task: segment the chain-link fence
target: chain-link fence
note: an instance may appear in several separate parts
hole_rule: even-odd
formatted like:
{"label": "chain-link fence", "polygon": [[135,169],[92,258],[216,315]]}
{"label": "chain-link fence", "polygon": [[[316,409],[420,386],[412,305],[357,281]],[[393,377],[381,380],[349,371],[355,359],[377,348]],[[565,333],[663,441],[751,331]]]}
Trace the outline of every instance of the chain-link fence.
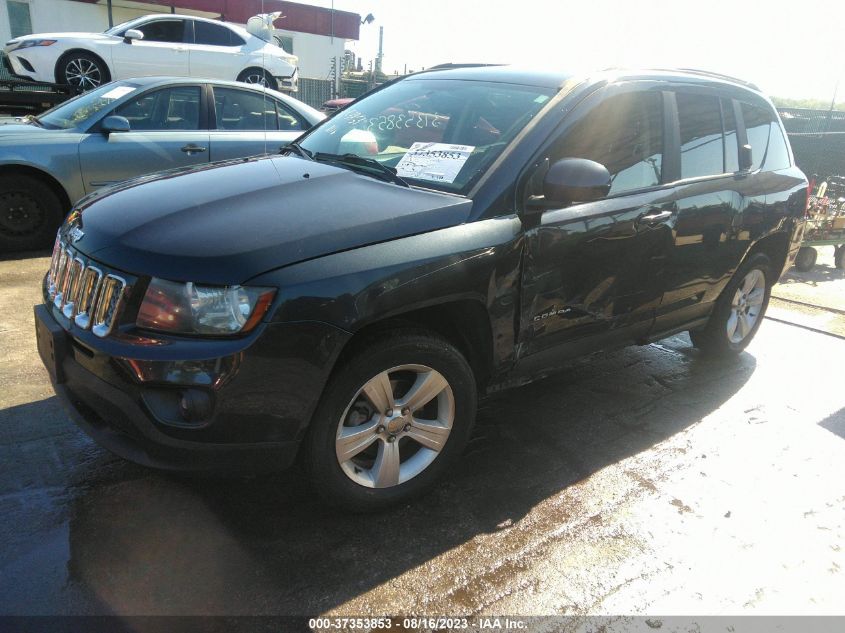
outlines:
{"label": "chain-link fence", "polygon": [[845,132],[845,111],[796,108],[777,108],[788,134],[822,134],[830,132]]}
{"label": "chain-link fence", "polygon": [[828,176],[845,174],[845,111],[796,108],[778,108],[781,119],[788,134],[797,165],[808,175],[815,174],[824,179]]}
{"label": "chain-link fence", "polygon": [[337,94],[335,93],[332,80],[328,79],[300,78],[299,83],[299,92],[293,95],[298,99],[313,107],[318,108],[326,101],[337,98],[357,98],[371,89],[374,85],[365,80],[341,79],[339,83],[339,88]]}

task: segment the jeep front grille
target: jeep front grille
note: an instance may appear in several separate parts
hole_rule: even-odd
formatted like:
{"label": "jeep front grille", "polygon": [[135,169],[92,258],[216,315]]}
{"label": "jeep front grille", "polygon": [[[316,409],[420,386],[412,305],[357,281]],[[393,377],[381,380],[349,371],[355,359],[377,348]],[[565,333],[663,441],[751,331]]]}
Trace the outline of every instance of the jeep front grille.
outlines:
{"label": "jeep front grille", "polygon": [[99,337],[109,336],[117,322],[124,303],[127,285],[124,277],[111,273],[107,273],[65,244],[58,237],[54,247],[48,279],[48,294],[55,307],[78,327],[82,329],[91,329],[92,333]]}

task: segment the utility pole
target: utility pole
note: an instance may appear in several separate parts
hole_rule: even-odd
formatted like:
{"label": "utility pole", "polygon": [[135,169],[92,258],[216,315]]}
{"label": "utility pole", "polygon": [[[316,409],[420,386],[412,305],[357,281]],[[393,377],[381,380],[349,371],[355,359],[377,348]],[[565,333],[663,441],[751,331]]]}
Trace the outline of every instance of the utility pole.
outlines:
{"label": "utility pole", "polygon": [[382,72],[383,46],[383,26],[379,26],[379,44],[378,51],[375,68],[377,74]]}

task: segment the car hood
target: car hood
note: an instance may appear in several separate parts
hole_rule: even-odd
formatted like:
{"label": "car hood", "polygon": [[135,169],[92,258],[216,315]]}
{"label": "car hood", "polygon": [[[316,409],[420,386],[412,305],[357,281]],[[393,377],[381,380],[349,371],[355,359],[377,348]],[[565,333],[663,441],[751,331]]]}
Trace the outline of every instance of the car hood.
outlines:
{"label": "car hood", "polygon": [[79,142],[79,136],[70,133],[77,130],[53,130],[24,123],[0,123],[0,143],[10,151],[14,151],[19,148],[23,149],[26,145],[49,143],[56,141],[69,142]]}
{"label": "car hood", "polygon": [[0,141],[7,139],[18,139],[18,137],[26,137],[31,138],[37,135],[59,135],[66,134],[66,130],[60,130],[44,128],[37,125],[22,123],[10,123],[6,124],[0,124]]}
{"label": "car hood", "polygon": [[203,282],[213,284],[236,284],[269,270],[344,250],[461,224],[469,218],[472,202],[466,198],[395,185],[344,169],[295,157],[272,157],[237,161],[145,177],[95,193],[82,201],[63,231],[76,224],[74,246],[83,253],[110,266],[136,274],[144,274],[172,280]]}
{"label": "car hood", "polygon": [[6,42],[6,46],[13,47],[24,40],[43,39],[53,39],[58,40],[66,38],[81,38],[89,40],[92,39],[109,39],[114,37],[103,33],[85,32],[56,32],[54,33],[40,33],[21,36],[10,40]]}

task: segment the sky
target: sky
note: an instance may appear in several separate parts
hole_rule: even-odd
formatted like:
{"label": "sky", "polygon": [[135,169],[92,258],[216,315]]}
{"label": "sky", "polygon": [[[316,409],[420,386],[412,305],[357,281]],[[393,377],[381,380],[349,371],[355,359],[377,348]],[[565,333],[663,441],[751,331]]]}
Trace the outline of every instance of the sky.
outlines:
{"label": "sky", "polygon": [[[377,54],[379,25],[384,27],[384,72],[415,70],[446,62],[514,63],[519,65],[579,71],[612,67],[688,67],[727,73],[756,83],[765,92],[772,96],[831,100],[838,79],[843,81],[836,101],[845,101],[845,48],[833,25],[845,25],[845,0],[805,0],[790,3],[765,0],[577,0],[520,0],[515,2],[467,0],[334,0],[335,9],[375,15],[374,23],[361,26],[361,39],[349,47],[367,62]],[[329,8],[332,0],[299,0]]]}

